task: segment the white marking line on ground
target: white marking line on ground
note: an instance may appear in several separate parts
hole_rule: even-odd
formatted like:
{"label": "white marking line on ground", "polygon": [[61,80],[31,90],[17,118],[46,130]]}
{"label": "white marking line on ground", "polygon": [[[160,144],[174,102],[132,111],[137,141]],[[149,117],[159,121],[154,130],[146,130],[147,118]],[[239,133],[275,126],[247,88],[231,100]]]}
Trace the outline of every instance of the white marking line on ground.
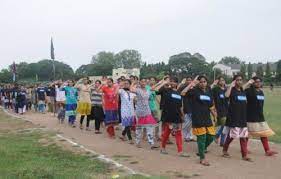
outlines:
{"label": "white marking line on ground", "polygon": [[65,140],[71,144],[75,146],[78,146],[87,152],[89,152],[93,154],[98,156],[97,158],[100,160],[104,161],[104,162],[113,164],[114,165],[119,168],[122,168],[128,171],[129,171],[130,174],[139,174],[144,176],[149,177],[149,175],[143,173],[137,172],[130,168],[125,166],[124,165],[119,163],[115,161],[110,158],[109,158],[104,155],[98,153],[92,150],[88,149],[82,145],[79,144],[59,134],[55,135],[60,138]]}
{"label": "white marking line on ground", "polygon": [[[137,172],[130,168],[120,163],[109,158],[104,155],[98,153],[92,150],[88,149],[82,145],[79,144],[59,134],[56,134],[56,136],[67,141],[69,143],[73,145],[78,146],[87,152],[89,152],[93,154],[98,156],[97,158],[100,160],[104,161],[104,162],[112,164],[119,168],[122,168],[126,170],[131,174],[139,174],[144,176],[149,177],[150,175],[139,172]],[[13,117],[24,120],[29,122],[33,122],[32,121],[23,117],[13,114],[1,107],[5,113]],[[37,128],[40,129],[42,128]]]}

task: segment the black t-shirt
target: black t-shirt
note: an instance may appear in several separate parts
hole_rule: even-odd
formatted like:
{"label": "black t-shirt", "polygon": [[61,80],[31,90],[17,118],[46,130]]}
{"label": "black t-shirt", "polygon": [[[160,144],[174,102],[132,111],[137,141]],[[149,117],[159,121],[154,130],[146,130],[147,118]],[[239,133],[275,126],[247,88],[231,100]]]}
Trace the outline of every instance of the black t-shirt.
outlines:
{"label": "black t-shirt", "polygon": [[37,94],[38,100],[45,100],[45,97],[46,91],[44,87],[38,87],[37,90]]}
{"label": "black t-shirt", "polygon": [[50,97],[55,97],[56,94],[55,87],[51,86],[53,87],[49,87],[50,95],[49,93]]}
{"label": "black t-shirt", "polygon": [[228,108],[228,98],[225,97],[225,95],[226,89],[223,89],[217,86],[218,87],[214,87],[212,90],[214,101],[217,112],[218,118],[226,117],[227,116]]}
{"label": "black t-shirt", "polygon": [[166,88],[162,87],[159,91],[161,94],[163,102],[162,115],[162,120],[163,122],[174,123],[180,123],[182,122],[181,113],[182,102],[182,98],[179,92],[169,88]]}
{"label": "black t-shirt", "polygon": [[187,92],[187,96],[191,99],[192,107],[192,127],[195,128],[204,127],[208,127],[213,125],[210,115],[210,109],[213,105],[213,99],[211,91],[212,90],[208,88],[206,91],[204,91],[196,86],[195,88],[191,89]]}
{"label": "black t-shirt", "polygon": [[238,90],[234,87],[233,86],[229,99],[229,104],[227,118],[226,122],[226,126],[231,127],[247,127],[246,119],[247,115],[247,99],[245,91],[241,88],[242,89]]}
{"label": "black t-shirt", "polygon": [[19,91],[18,87],[14,87],[11,91],[12,95],[12,98],[15,99],[16,99],[17,96],[20,90]]}
{"label": "black t-shirt", "polygon": [[[183,95],[183,110],[185,114],[189,114],[192,113],[192,104],[191,99],[187,96],[189,95],[185,95],[184,97]],[[186,84],[185,84],[181,86],[178,91],[181,93],[187,86]]]}
{"label": "black t-shirt", "polygon": [[165,104],[165,98],[164,100],[165,97],[162,92],[164,88],[165,89],[169,89],[167,87],[163,86],[163,87],[158,90],[160,91],[156,91],[156,95],[160,95],[161,96],[160,103],[160,110],[163,110],[163,108]]}
{"label": "black t-shirt", "polygon": [[21,90],[18,94],[16,99],[18,100],[16,101],[22,103],[25,102],[26,98],[26,91],[25,90]]}
{"label": "black t-shirt", "polygon": [[264,94],[262,90],[258,91],[254,88],[252,87],[246,90],[247,102],[247,122],[263,122],[265,121],[263,112],[264,100]]}
{"label": "black t-shirt", "polygon": [[48,87],[45,88],[46,94],[46,96],[50,96],[50,91],[52,90]]}

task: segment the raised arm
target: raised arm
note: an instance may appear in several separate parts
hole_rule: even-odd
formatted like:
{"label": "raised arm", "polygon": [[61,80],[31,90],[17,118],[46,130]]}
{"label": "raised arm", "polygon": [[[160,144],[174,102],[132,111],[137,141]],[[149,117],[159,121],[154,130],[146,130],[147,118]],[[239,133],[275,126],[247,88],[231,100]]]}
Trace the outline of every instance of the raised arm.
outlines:
{"label": "raised arm", "polygon": [[225,93],[225,97],[229,98],[229,97],[231,93],[232,88],[235,86],[236,80],[232,81],[232,82],[228,87],[226,92]]}
{"label": "raised arm", "polygon": [[133,93],[136,93],[137,89],[137,85],[134,81],[134,83],[132,83],[130,87],[130,91]]}
{"label": "raised arm", "polygon": [[210,87],[211,87],[212,90],[215,86],[217,86],[219,80],[215,80],[211,85]]}
{"label": "raised arm", "polygon": [[199,82],[197,80],[199,76],[196,76],[194,79],[187,87],[182,90],[181,95],[184,96],[185,96],[187,92],[195,86],[197,86],[195,85]]}
{"label": "raised arm", "polygon": [[254,82],[253,78],[252,80],[251,78],[248,82],[243,85],[243,90],[244,90],[250,87]]}

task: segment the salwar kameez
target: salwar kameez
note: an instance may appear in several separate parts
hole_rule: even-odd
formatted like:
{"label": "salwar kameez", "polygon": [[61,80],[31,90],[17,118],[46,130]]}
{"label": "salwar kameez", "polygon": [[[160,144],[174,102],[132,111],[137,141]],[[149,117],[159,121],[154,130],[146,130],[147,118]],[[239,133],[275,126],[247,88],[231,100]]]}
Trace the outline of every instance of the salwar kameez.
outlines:
{"label": "salwar kameez", "polygon": [[192,102],[192,130],[193,134],[197,136],[197,140],[198,152],[200,159],[202,162],[205,158],[205,152],[206,152],[209,145],[213,142],[215,135],[215,128],[210,115],[211,109],[212,108],[214,107],[212,94],[210,89],[203,90],[198,87],[188,90],[187,94],[191,100]]}
{"label": "salwar kameez", "polygon": [[136,131],[136,144],[139,145],[140,145],[141,139],[142,139],[143,129],[146,129],[146,131],[148,142],[150,145],[154,145],[154,129],[157,124],[156,120],[153,118],[149,105],[149,96],[150,96],[149,92],[145,89],[137,88],[136,91],[136,99],[137,97],[136,106],[136,114],[137,118]]}
{"label": "salwar kameez", "polygon": [[63,88],[63,89],[65,93],[66,102],[65,103],[65,116],[69,117],[68,118],[68,122],[70,125],[74,125],[76,118],[77,101],[78,96],[78,92],[76,88],[68,86],[67,86]]}
{"label": "salwar kameez", "polygon": [[115,137],[115,131],[114,126],[119,124],[118,105],[118,92],[116,87],[114,86],[111,87],[107,86],[103,86],[101,89],[103,93],[104,104],[105,116],[104,123],[107,128],[107,130],[106,128],[108,134],[111,138]]}
{"label": "salwar kameez", "polygon": [[250,137],[251,136],[260,138],[262,144],[264,149],[265,153],[270,156],[276,153],[271,151],[270,150],[268,142],[268,137],[272,136],[275,134],[272,130],[268,125],[268,124],[265,120],[263,112],[264,101],[265,99],[264,94],[262,90],[257,90],[253,87],[250,87],[250,88],[246,90],[247,100],[248,98],[247,109],[247,125]]}
{"label": "salwar kameez", "polygon": [[245,91],[242,88],[238,89],[234,87],[233,87],[230,94],[229,101],[230,99],[229,104],[227,118],[225,126],[223,132],[227,137],[224,144],[223,149],[223,151],[224,155],[228,155],[227,153],[230,143],[236,138],[240,140],[240,142],[241,154],[243,159],[247,157],[247,144],[248,130],[246,121],[247,113],[247,99]]}
{"label": "salwar kameez", "polygon": [[164,105],[163,104],[162,117],[163,126],[162,133],[161,146],[162,150],[160,151],[165,151],[166,145],[168,141],[170,134],[175,137],[177,146],[177,149],[178,153],[182,154],[183,153],[183,149],[182,128],[182,119],[183,115],[181,111],[182,103],[182,97],[179,92],[173,89],[163,87],[159,89],[159,93],[163,95]]}

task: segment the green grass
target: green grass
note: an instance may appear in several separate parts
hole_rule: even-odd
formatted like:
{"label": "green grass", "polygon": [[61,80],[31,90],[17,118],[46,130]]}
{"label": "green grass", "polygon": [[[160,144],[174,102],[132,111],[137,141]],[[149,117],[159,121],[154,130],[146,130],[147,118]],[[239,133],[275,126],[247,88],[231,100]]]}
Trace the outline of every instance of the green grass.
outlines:
{"label": "green grass", "polygon": [[[86,153],[80,154],[65,149],[57,145],[54,141],[54,134],[49,132],[37,130],[29,130],[30,127],[34,128],[35,126],[26,125],[26,122],[12,118],[6,115],[0,110],[0,178],[42,179],[69,178],[112,178],[113,174],[118,174],[120,179],[167,179],[167,177],[146,177],[139,175],[129,175],[121,169],[115,168],[97,159],[96,156],[91,156]],[[113,158],[129,158],[131,156],[116,156]],[[56,140],[60,143],[65,141]]]}
{"label": "green grass", "polygon": [[271,137],[270,136],[270,140],[274,142],[281,143],[281,88],[275,88],[274,91],[270,91],[269,89],[265,89],[265,105],[264,110],[265,118],[269,125],[273,130],[273,131],[277,134]]}
{"label": "green grass", "polygon": [[[97,176],[110,176],[110,166],[107,164],[102,162],[95,158],[85,155],[81,155],[64,149],[56,144],[54,141],[52,133],[43,132],[39,130],[22,130],[26,128],[24,121],[12,119],[4,114],[0,110],[0,178],[26,178],[30,179],[37,178],[39,179],[46,178],[50,179],[55,178],[101,178]],[[42,139],[44,139],[45,143],[42,143]]]}
{"label": "green grass", "polygon": [[38,132],[31,132],[33,133],[15,134],[8,134],[0,136],[0,176],[4,177],[15,178],[84,178],[91,178],[97,174],[101,174],[103,175],[107,173],[108,166],[106,164],[99,161],[95,159],[90,161],[89,157],[75,154],[69,151],[64,150],[55,144],[44,146],[37,141],[42,137],[42,134]]}

